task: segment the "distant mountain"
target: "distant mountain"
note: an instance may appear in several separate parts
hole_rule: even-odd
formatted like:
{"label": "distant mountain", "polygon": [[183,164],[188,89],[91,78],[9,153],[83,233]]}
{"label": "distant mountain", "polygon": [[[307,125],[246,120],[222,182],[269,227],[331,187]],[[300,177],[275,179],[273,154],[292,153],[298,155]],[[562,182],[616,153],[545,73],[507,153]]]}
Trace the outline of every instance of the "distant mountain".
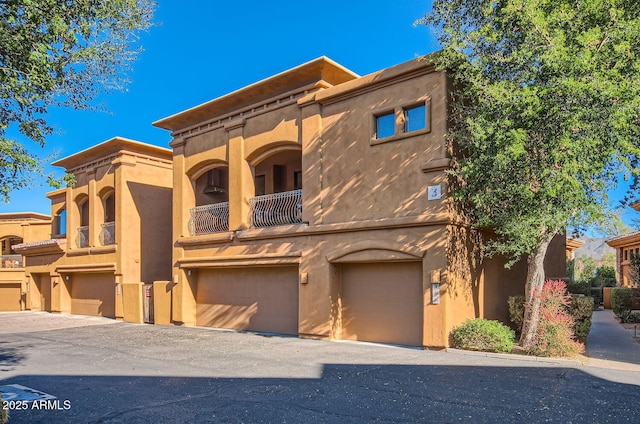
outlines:
{"label": "distant mountain", "polygon": [[611,253],[615,253],[615,249],[609,246],[605,242],[606,238],[592,238],[588,239],[580,239],[585,242],[582,246],[575,251],[575,257],[590,257],[597,261],[601,260],[604,254],[611,252]]}

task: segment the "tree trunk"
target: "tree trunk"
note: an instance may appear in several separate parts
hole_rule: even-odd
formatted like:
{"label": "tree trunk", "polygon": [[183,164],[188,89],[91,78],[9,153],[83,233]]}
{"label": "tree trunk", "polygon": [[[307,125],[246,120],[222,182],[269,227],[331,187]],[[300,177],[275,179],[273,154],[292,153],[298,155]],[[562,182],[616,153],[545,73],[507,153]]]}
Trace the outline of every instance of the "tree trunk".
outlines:
{"label": "tree trunk", "polygon": [[533,344],[535,335],[538,327],[540,315],[540,306],[541,302],[539,294],[541,291],[545,281],[544,260],[548,247],[554,234],[546,235],[542,243],[539,246],[528,258],[528,265],[525,289],[525,310],[522,331],[519,343],[521,347],[527,349]]}

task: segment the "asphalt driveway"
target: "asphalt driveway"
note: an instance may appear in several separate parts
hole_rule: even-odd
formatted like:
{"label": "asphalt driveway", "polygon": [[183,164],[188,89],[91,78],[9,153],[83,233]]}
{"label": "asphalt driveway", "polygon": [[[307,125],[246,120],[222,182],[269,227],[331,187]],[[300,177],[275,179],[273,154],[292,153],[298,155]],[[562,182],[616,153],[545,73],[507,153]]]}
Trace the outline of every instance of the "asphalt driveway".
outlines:
{"label": "asphalt driveway", "polygon": [[10,423],[80,423],[337,422],[562,422],[599,423],[640,422],[640,370],[613,370],[586,366],[570,361],[537,361],[424,350],[360,343],[331,342],[207,329],[128,324],[99,318],[21,312],[0,314],[0,390],[34,390],[50,395],[49,401],[12,404]]}

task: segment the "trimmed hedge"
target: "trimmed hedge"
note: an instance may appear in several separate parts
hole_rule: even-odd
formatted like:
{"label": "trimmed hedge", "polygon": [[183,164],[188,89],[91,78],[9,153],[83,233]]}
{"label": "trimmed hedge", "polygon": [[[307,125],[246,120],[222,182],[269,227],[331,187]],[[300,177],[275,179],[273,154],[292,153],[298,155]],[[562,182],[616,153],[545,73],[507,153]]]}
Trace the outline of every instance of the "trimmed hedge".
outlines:
{"label": "trimmed hedge", "polygon": [[454,347],[467,350],[491,352],[510,352],[513,348],[515,344],[515,333],[506,326],[497,321],[478,318],[473,320],[467,320],[462,326],[455,328],[452,332],[452,336]]}
{"label": "trimmed hedge", "polygon": [[611,289],[611,307],[616,317],[620,319],[622,323],[627,322],[631,314],[633,302],[633,293],[632,289],[623,287],[617,287]]}
{"label": "trimmed hedge", "polygon": [[567,283],[566,288],[567,286],[567,291],[571,294],[579,294],[590,295],[590,293],[591,285],[585,282],[569,282],[571,283]]}
{"label": "trimmed hedge", "polygon": [[591,322],[594,306],[594,299],[590,297],[572,297],[570,304],[567,307],[567,311],[572,317],[574,321],[574,333],[577,338],[584,340],[586,339],[589,333],[592,321]]}
{"label": "trimmed hedge", "polygon": [[[576,337],[583,340],[587,337],[590,330],[593,311],[594,300],[590,297],[572,297],[570,305],[567,308],[568,313],[571,315],[574,321],[574,332]],[[508,300],[510,319],[515,326],[518,335],[522,330],[524,315],[524,306],[525,300],[524,296],[510,296]]]}

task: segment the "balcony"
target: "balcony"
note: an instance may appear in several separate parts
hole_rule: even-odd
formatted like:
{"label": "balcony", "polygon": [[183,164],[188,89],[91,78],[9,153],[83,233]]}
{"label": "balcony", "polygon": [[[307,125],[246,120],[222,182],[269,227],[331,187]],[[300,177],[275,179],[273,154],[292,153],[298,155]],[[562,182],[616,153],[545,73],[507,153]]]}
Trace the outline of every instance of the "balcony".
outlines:
{"label": "balcony", "polygon": [[260,228],[302,223],[302,190],[293,190],[295,191],[284,192],[255,197],[250,200],[250,226],[253,228]]}
{"label": "balcony", "polygon": [[106,246],[115,244],[115,222],[108,222],[103,224],[100,233],[99,238],[101,245]]}
{"label": "balcony", "polygon": [[19,268],[23,268],[23,262],[22,255],[0,255],[0,268],[5,269]]}
{"label": "balcony", "polygon": [[221,202],[218,203],[194,207],[190,211],[189,229],[190,235],[195,236],[199,235],[210,234],[229,231],[229,202]]}
{"label": "balcony", "polygon": [[89,230],[89,226],[80,226],[82,227],[78,227],[77,231],[76,244],[78,248],[82,248],[90,246],[89,245],[89,236],[88,238]]}

